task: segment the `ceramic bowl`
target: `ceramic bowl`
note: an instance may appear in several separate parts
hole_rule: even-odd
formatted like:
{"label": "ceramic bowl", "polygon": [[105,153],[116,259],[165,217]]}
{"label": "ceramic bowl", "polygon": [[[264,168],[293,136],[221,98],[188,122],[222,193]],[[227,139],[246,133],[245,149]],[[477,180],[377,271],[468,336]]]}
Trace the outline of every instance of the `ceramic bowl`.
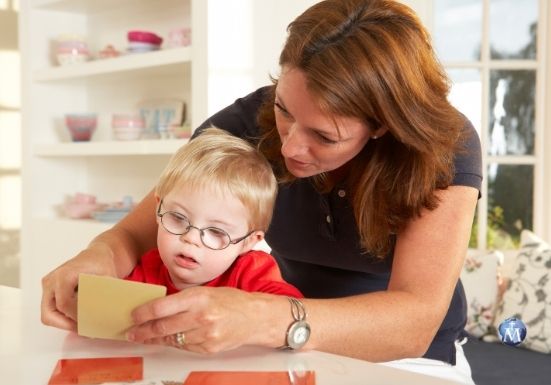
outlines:
{"label": "ceramic bowl", "polygon": [[65,117],[65,122],[71,136],[71,139],[75,142],[86,141],[90,141],[93,134],[96,128],[97,122],[97,114],[67,114]]}
{"label": "ceramic bowl", "polygon": [[191,28],[176,28],[169,31],[168,38],[168,45],[171,47],[183,47],[191,45]]}
{"label": "ceramic bowl", "polygon": [[59,65],[63,66],[77,64],[87,62],[90,58],[89,54],[73,53],[58,53],[56,56]]}
{"label": "ceramic bowl", "polygon": [[129,42],[137,42],[148,43],[159,46],[161,45],[163,41],[162,37],[159,36],[152,32],[146,31],[136,30],[128,31],[127,38]]}
{"label": "ceramic bowl", "polygon": [[112,126],[114,138],[117,140],[136,140],[140,138],[144,130],[145,124],[144,119],[138,114],[114,114],[112,118]]}
{"label": "ceramic bowl", "polygon": [[82,63],[90,59],[90,54],[87,43],[80,37],[76,35],[65,35],[58,38],[55,48],[55,52],[58,63],[60,66]]}
{"label": "ceramic bowl", "polygon": [[113,134],[115,139],[118,140],[124,141],[129,140],[137,140],[141,138],[143,131],[143,129],[137,128],[121,128],[117,129],[113,129]]}
{"label": "ceramic bowl", "polygon": [[92,217],[92,213],[96,211],[100,206],[95,203],[86,203],[68,202],[63,205],[63,208],[66,216],[72,219],[83,219]]}

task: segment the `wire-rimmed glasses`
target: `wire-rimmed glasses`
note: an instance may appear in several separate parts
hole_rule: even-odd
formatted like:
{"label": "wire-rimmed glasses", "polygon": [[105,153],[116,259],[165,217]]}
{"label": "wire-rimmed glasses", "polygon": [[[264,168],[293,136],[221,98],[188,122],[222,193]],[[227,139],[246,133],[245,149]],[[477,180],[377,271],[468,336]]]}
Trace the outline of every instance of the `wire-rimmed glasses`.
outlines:
{"label": "wire-rimmed glasses", "polygon": [[162,200],[161,200],[157,211],[157,215],[160,219],[161,223],[165,230],[174,235],[178,235],[180,236],[188,233],[193,228],[199,231],[201,241],[205,247],[214,250],[221,250],[226,248],[232,244],[236,244],[242,241],[252,234],[255,231],[250,231],[249,233],[242,237],[232,240],[229,234],[225,231],[216,227],[199,228],[192,225],[187,217],[175,211],[166,211],[161,213]]}

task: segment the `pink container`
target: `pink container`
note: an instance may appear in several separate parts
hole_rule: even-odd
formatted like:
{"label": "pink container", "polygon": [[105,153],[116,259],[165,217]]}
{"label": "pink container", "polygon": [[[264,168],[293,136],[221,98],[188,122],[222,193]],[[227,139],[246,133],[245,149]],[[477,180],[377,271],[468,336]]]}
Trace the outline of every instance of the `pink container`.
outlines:
{"label": "pink container", "polygon": [[112,127],[115,140],[135,140],[140,139],[145,127],[145,122],[143,118],[138,114],[114,114],[112,120]]}
{"label": "pink container", "polygon": [[63,65],[61,66],[87,62],[90,58],[90,52],[87,44],[82,37],[75,35],[62,35],[57,40],[55,47],[55,53],[58,64]]}
{"label": "pink container", "polygon": [[152,32],[135,30],[133,31],[129,31],[127,34],[128,41],[133,42],[140,42],[149,43],[155,45],[161,45],[163,41],[161,37]]}
{"label": "pink container", "polygon": [[96,128],[97,122],[97,114],[67,114],[65,117],[65,122],[71,136],[71,139],[75,142],[90,141],[93,134]]}
{"label": "pink container", "polygon": [[189,46],[191,43],[191,28],[176,28],[169,31],[168,37],[168,45],[171,47],[180,47]]}
{"label": "pink container", "polygon": [[112,128],[125,127],[133,127],[144,128],[145,124],[144,119],[140,115],[136,114],[114,114],[112,118]]}

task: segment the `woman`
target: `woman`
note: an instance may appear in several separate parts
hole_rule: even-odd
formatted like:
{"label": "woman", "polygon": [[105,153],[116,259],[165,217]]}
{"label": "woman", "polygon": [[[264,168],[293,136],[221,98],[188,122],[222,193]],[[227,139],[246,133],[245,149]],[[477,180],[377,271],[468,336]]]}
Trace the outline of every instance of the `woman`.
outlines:
{"label": "woman", "polygon": [[[171,336],[177,335],[182,348],[197,352],[217,352],[248,344],[315,349],[372,361],[403,365],[412,361],[416,370],[470,383],[470,371],[459,344],[466,316],[465,294],[458,279],[465,255],[481,181],[480,144],[471,124],[446,101],[449,88],[446,76],[436,60],[427,33],[409,8],[390,0],[328,0],[316,4],[299,16],[288,28],[288,38],[280,57],[281,71],[273,86],[258,90],[211,117],[203,126],[214,125],[256,143],[272,164],[281,182],[272,223],[265,236],[286,280],[298,287],[307,297],[299,303],[264,293],[246,293],[235,289],[195,287],[148,304],[134,311],[135,327],[128,334],[129,341],[173,344]],[[139,256],[155,245],[154,199],[151,193],[121,222],[92,241],[88,248],[43,278],[42,320],[48,325],[75,330],[74,289],[79,271],[123,277],[131,271]]]}

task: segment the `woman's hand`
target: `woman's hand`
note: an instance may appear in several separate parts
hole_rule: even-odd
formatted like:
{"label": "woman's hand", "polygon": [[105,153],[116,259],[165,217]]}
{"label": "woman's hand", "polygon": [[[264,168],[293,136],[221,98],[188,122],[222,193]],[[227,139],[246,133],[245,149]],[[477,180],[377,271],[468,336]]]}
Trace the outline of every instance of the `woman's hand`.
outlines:
{"label": "woman's hand", "polygon": [[97,236],[88,247],[73,258],[51,272],[42,279],[43,292],[41,308],[41,317],[44,324],[68,330],[76,331],[76,290],[78,283],[78,274],[83,273],[116,277],[126,277],[132,270],[141,255],[155,246],[157,227],[155,214],[156,206],[156,200],[152,191],[124,218],[113,227]]}
{"label": "woman's hand", "polygon": [[77,295],[78,277],[80,273],[86,273],[98,275],[104,275],[116,277],[116,270],[112,254],[108,248],[97,244],[95,244],[84,250],[76,256],[43,277],[42,282],[43,292],[41,306],[41,319],[44,324],[73,331],[77,329],[76,319],[77,315]]}
{"label": "woman's hand", "polygon": [[[134,310],[133,317],[136,326],[128,331],[127,338],[131,341],[142,343],[163,344],[176,346],[174,338],[175,333],[183,333],[186,344],[177,347],[200,353],[214,353],[233,349],[243,345],[250,344],[269,346],[282,345],[285,326],[281,326],[280,334],[270,332],[278,323],[275,317],[266,317],[267,314],[285,314],[283,325],[288,321],[288,304],[285,297],[256,293],[249,293],[238,289],[223,287],[214,288],[197,286],[163,298],[152,301]],[[270,326],[263,324],[263,316],[271,319]],[[277,312],[280,306],[282,311]]]}

